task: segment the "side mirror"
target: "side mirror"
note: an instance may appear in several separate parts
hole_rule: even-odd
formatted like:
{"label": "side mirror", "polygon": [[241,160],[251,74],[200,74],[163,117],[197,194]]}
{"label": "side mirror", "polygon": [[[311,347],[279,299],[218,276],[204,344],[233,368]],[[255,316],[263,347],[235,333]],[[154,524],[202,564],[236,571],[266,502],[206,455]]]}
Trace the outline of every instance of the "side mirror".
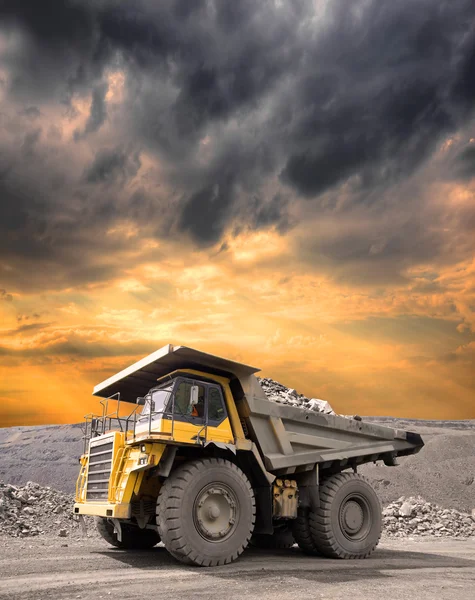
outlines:
{"label": "side mirror", "polygon": [[199,386],[193,385],[191,388],[191,396],[190,405],[192,406],[196,406],[194,405],[198,404],[199,399],[198,394],[199,396]]}
{"label": "side mirror", "polygon": [[138,397],[136,401],[137,405],[144,405],[146,400],[145,399],[144,397]]}

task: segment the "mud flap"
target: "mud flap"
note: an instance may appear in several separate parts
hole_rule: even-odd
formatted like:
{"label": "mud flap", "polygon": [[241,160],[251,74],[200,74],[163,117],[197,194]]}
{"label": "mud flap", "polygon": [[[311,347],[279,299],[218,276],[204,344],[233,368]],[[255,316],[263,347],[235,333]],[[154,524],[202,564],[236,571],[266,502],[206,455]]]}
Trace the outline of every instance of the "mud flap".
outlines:
{"label": "mud flap", "polygon": [[114,533],[116,534],[118,542],[122,542],[122,530],[120,520],[112,518],[114,519],[110,519],[114,527]]}

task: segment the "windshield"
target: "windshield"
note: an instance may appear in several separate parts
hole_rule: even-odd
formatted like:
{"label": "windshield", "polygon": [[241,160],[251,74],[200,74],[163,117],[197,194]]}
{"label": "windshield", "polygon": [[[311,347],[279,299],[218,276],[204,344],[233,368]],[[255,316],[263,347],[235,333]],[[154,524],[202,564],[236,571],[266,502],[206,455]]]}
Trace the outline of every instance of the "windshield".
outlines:
{"label": "windshield", "polygon": [[145,404],[138,420],[142,420],[150,417],[150,413],[152,413],[152,419],[155,415],[160,418],[165,409],[166,404],[172,390],[172,384],[167,384],[167,385],[157,389],[151,390],[145,397]]}

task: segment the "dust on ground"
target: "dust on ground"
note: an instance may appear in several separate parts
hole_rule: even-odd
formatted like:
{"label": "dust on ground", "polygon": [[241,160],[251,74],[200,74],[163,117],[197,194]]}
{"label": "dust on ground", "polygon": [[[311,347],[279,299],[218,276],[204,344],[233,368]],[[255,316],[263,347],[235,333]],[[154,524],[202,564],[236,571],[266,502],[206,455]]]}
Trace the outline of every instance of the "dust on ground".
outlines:
{"label": "dust on ground", "polygon": [[384,540],[371,558],[363,560],[344,561],[305,556],[297,547],[283,551],[248,549],[238,561],[227,566],[212,568],[189,567],[176,562],[161,545],[149,551],[124,551],[109,547],[105,542],[78,538],[65,541],[57,538],[37,537],[30,540],[0,538],[0,599],[11,600],[97,600],[126,595],[129,600],[163,597],[177,600],[225,598],[229,600],[272,600],[277,597],[281,600],[339,599],[366,600],[385,598],[406,600],[409,596],[421,600],[472,600],[475,581],[475,540],[466,541],[426,539]]}

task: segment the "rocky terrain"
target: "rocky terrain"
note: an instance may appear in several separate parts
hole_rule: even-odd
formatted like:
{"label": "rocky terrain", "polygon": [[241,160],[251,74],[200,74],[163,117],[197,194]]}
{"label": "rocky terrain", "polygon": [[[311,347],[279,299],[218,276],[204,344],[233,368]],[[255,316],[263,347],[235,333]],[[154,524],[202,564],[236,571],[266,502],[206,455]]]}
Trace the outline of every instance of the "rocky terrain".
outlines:
{"label": "rocky terrain", "polygon": [[67,537],[74,535],[85,535],[89,530],[89,535],[95,535],[95,529],[91,518],[82,525],[78,519],[73,516],[72,509],[74,499],[72,495],[30,482],[20,487],[7,484],[0,481],[0,534],[15,537],[32,537],[40,535]]}
{"label": "rocky terrain", "polygon": [[453,509],[445,509],[426,501],[420,497],[402,497],[383,508],[383,521],[384,533],[390,536],[399,537],[413,536],[417,535],[441,537],[445,536],[456,537],[466,537],[475,536],[475,509],[469,514]]}
{"label": "rocky terrain", "polygon": [[[72,515],[73,496],[29,481],[25,486],[13,486],[0,482],[0,534],[12,537],[26,538],[42,535],[64,537],[78,536],[97,537],[92,518],[82,523]],[[455,537],[465,537],[475,536],[475,509],[471,515],[454,509],[445,509],[418,497],[401,498],[384,508],[383,515],[384,534],[394,537],[416,536]]]}

